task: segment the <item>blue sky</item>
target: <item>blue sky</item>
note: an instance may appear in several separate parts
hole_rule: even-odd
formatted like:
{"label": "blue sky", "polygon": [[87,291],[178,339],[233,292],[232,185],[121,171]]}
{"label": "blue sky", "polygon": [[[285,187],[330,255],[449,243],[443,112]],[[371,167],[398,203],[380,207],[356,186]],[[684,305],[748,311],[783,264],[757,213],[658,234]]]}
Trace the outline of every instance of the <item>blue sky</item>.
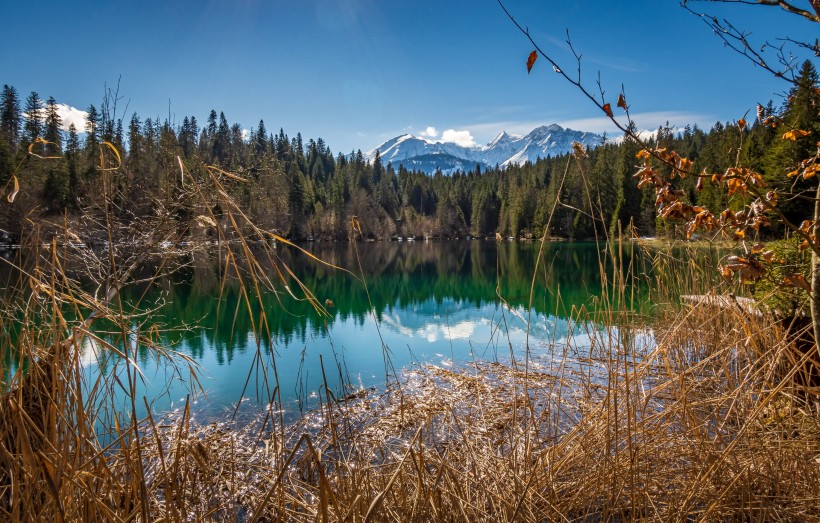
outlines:
{"label": "blue sky", "polygon": [[[3,29],[0,33],[0,82],[15,86],[23,98],[32,90],[80,110],[101,101],[105,85],[115,86],[121,76],[120,107],[144,117],[166,117],[170,111],[178,124],[186,114],[204,122],[211,108],[224,112],[229,121],[253,129],[262,117],[270,132],[282,128],[293,137],[299,130],[305,139],[322,137],[334,152],[371,149],[387,139],[405,132],[420,134],[432,126],[439,138],[449,129],[448,139],[486,143],[502,130],[522,134],[536,126],[556,122],[579,130],[600,131],[605,128],[600,112],[540,60],[529,76],[524,65],[532,46],[505,16],[495,0],[445,1],[347,0],[229,0],[146,1],[138,3],[43,0],[37,3],[9,2],[3,8]],[[528,27],[539,44],[569,71],[576,67],[564,41],[568,29],[576,49],[583,54],[582,76],[593,88],[598,72],[613,105],[622,83],[640,128],[651,129],[668,120],[674,127],[696,122],[707,129],[717,120],[735,119],[773,98],[778,105],[789,85],[756,68],[721,44],[700,20],[685,12],[674,0],[630,1],[506,0],[507,8]],[[765,6],[700,4],[694,6],[725,16],[760,40],[788,36],[814,41],[818,26]]]}

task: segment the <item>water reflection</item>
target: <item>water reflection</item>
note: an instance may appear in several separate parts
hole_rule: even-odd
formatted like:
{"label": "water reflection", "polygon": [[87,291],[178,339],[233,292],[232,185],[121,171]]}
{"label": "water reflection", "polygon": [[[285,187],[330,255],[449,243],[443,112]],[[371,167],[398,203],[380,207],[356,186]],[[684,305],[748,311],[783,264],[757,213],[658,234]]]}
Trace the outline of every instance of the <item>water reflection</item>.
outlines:
{"label": "water reflection", "polygon": [[[383,383],[387,374],[421,361],[450,365],[475,359],[507,359],[523,353],[527,337],[528,303],[539,245],[534,243],[455,241],[402,243],[317,243],[310,246],[313,253],[327,262],[346,269],[359,277],[315,263],[293,249],[278,247],[280,257],[321,302],[332,300],[329,319],[319,315],[305,302],[298,302],[284,294],[267,293],[248,313],[240,284],[229,278],[223,285],[220,272],[225,263],[217,257],[199,256],[192,264],[151,288],[135,287],[122,294],[126,302],[134,303],[141,298],[141,308],[160,307],[154,323],[140,327],[144,330],[156,326],[175,350],[189,356],[205,370],[202,382],[209,396],[199,408],[211,415],[244,398],[251,398],[242,407],[253,410],[277,395],[285,402],[312,396],[326,379],[330,387],[344,394],[344,382],[363,387]],[[594,244],[546,244],[543,263],[537,274],[529,331],[529,347],[534,353],[548,346],[550,341],[578,337],[567,318],[573,307],[595,307],[593,297],[601,294],[600,255]],[[136,359],[145,377],[144,394],[156,397],[169,379],[168,370],[143,346]],[[104,357],[82,355],[91,375],[121,372],[122,366],[98,347],[86,344],[86,352],[95,350]],[[160,410],[176,406],[186,393],[182,382],[174,379],[169,390],[152,408]],[[270,341],[260,327],[263,310],[271,336]],[[635,282],[638,300],[642,294],[640,282]],[[371,314],[371,303],[379,326]]]}

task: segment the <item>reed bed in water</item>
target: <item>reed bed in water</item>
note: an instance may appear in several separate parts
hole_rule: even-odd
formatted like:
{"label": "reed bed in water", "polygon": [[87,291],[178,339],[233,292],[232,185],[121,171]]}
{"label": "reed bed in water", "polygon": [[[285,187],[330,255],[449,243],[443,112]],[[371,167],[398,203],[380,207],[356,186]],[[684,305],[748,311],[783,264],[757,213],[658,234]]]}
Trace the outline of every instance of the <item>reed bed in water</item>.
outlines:
{"label": "reed bed in water", "polygon": [[[342,401],[327,396],[321,407],[287,430],[285,438],[254,425],[238,430],[214,424],[188,430],[183,417],[159,432],[150,450],[152,513],[173,519],[180,503],[169,503],[171,492],[185,492],[186,514],[230,519],[303,521],[547,521],[708,520],[805,521],[820,520],[820,421],[792,378],[798,370],[777,324],[736,309],[701,306],[670,307],[653,320],[652,336],[636,336],[629,326],[590,328],[585,346],[557,344],[544,348],[548,354],[524,364],[476,363],[457,370],[426,365],[405,372],[400,381],[382,392],[363,391]],[[590,326],[582,310],[571,322]]]}
{"label": "reed bed in water", "polygon": [[[118,300],[118,288],[138,279],[149,283],[187,257],[183,254],[122,254],[111,247],[99,260],[80,259],[87,278],[98,278],[108,291],[93,294],[71,276],[70,254],[56,240],[40,252],[37,247],[7,288],[0,315],[4,388],[0,404],[0,519],[18,521],[554,521],[701,520],[820,521],[820,419],[815,408],[817,392],[803,374],[814,353],[797,349],[776,320],[738,307],[716,307],[709,299],[692,305],[679,304],[679,297],[723,290],[688,254],[654,252],[651,267],[620,266],[622,244],[608,246],[613,264],[601,262],[602,293],[591,307],[570,310],[569,329],[585,335],[532,343],[525,357],[506,364],[481,362],[453,369],[425,365],[407,370],[382,391],[361,391],[339,399],[325,386],[320,406],[296,423],[286,426],[278,412],[275,365],[266,376],[272,408],[254,423],[220,422],[200,426],[192,421],[188,407],[170,416],[137,418],[139,370],[128,360],[139,345],[169,359],[177,375],[195,380],[196,366],[163,344],[145,314]],[[275,285],[243,238],[249,233],[262,236],[231,203],[223,183],[212,172],[187,181],[188,212],[202,225],[230,223],[236,234],[233,243],[216,227],[225,270],[239,280],[246,306]],[[101,349],[120,353],[128,382],[87,381],[77,346],[95,336],[90,324],[101,317],[111,322],[120,337],[94,339]],[[178,228],[161,220],[119,231],[113,210],[105,210],[102,228],[110,237],[148,234],[139,244],[157,246],[179,234]],[[652,274],[651,316],[637,314],[630,279],[639,274]],[[293,283],[271,249],[261,251],[284,282]],[[256,318],[259,340],[265,340],[265,313]],[[126,408],[118,410],[111,398],[125,390]],[[212,215],[215,197],[227,215]],[[313,300],[308,288],[295,298]],[[147,277],[138,267],[150,266]]]}

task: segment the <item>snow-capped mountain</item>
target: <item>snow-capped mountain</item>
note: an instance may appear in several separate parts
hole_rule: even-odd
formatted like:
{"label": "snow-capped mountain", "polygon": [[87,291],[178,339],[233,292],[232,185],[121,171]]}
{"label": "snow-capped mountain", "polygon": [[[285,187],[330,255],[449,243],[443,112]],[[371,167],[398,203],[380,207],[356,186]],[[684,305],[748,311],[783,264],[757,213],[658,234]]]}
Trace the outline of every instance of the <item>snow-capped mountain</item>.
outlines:
{"label": "snow-capped mountain", "polygon": [[432,173],[439,169],[447,175],[459,170],[466,171],[474,168],[478,164],[484,169],[496,166],[506,167],[513,164],[522,164],[528,161],[534,162],[539,158],[563,154],[571,151],[572,143],[576,141],[586,146],[595,147],[602,143],[603,137],[597,134],[566,129],[556,124],[536,128],[524,136],[511,135],[502,131],[496,138],[484,146],[466,147],[447,142],[437,142],[407,134],[399,136],[387,141],[365,154],[367,161],[373,161],[378,150],[383,165],[391,162],[396,168],[399,164],[410,170],[417,170]]}

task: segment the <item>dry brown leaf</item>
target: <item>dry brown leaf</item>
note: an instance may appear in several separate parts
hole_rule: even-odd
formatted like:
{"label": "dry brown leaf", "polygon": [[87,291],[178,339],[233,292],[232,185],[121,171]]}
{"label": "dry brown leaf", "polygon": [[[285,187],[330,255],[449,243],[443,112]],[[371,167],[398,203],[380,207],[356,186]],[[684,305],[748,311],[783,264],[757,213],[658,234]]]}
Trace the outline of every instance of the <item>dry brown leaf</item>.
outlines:
{"label": "dry brown leaf", "polygon": [[529,55],[527,61],[527,69],[528,73],[530,72],[532,68],[538,57],[538,55],[537,51],[533,50]]}

